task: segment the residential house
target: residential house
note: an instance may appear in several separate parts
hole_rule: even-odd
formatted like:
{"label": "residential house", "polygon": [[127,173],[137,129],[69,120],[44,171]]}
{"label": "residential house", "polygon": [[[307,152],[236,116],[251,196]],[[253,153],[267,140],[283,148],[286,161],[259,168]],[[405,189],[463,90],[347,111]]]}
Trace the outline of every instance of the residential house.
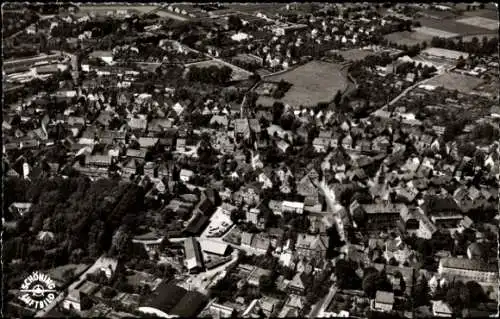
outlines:
{"label": "residential house", "polygon": [[376,295],[372,305],[373,310],[384,312],[391,312],[393,309],[395,300],[394,297],[394,292],[378,291],[377,290]]}
{"label": "residential house", "polygon": [[127,123],[131,130],[134,131],[145,132],[147,128],[147,125],[148,123],[146,119],[138,118],[132,118],[128,120],[128,123]]}
{"label": "residential house", "polygon": [[140,148],[146,150],[154,147],[158,144],[159,140],[159,138],[149,137],[139,137],[138,142]]}
{"label": "residential house", "polygon": [[327,138],[317,137],[313,140],[313,144],[312,144],[316,152],[321,153],[327,153],[331,143],[331,138]]}
{"label": "residential house", "polygon": [[351,135],[346,135],[342,140],[342,147],[346,150],[348,151],[353,149],[353,137],[352,139]]}
{"label": "residential house", "polygon": [[180,180],[186,183],[194,176],[194,172],[190,170],[186,169],[182,169],[180,172]]}
{"label": "residential house", "polygon": [[271,242],[269,237],[265,234],[261,233],[254,235],[251,242],[250,247],[257,251],[258,253],[263,254],[267,253],[267,252],[271,246]]}
{"label": "residential house", "polygon": [[186,150],[186,139],[184,138],[178,138],[176,142],[176,151],[181,152],[185,152]]}
{"label": "residential house", "polygon": [[431,220],[438,228],[447,229],[453,229],[458,228],[460,223],[463,219],[463,215],[460,208],[452,196],[439,196],[441,197],[433,196],[427,196],[423,207],[423,211],[429,216]]}
{"label": "residential house", "polygon": [[305,291],[305,285],[302,279],[303,272],[297,272],[289,283],[287,289],[290,295],[291,294],[300,295],[304,295]]}
{"label": "residential house", "polygon": [[223,115],[213,115],[211,119],[210,120],[210,125],[216,125],[220,127],[225,129],[228,127],[229,123],[227,116]]}
{"label": "residential house", "polygon": [[260,201],[259,188],[256,186],[248,185],[250,186],[243,186],[239,191],[234,193],[233,197],[235,201],[238,205],[243,202],[249,205],[255,205],[259,203]]}
{"label": "residential house", "polygon": [[298,256],[302,256],[303,257],[320,259],[325,258],[326,253],[328,246],[328,241],[326,237],[320,235],[298,234],[297,241],[295,245],[295,249]]}
{"label": "residential house", "polygon": [[10,213],[14,216],[22,217],[29,213],[33,204],[32,203],[22,202],[15,202],[11,204],[8,209]]}
{"label": "residential house", "polygon": [[137,160],[144,161],[146,156],[146,152],[144,149],[140,150],[132,149],[128,148],[126,152],[126,156],[131,159],[135,159]]}
{"label": "residential house", "polygon": [[450,318],[453,317],[453,311],[449,304],[444,301],[440,300],[436,301],[432,301],[432,314],[436,317],[446,317]]}
{"label": "residential house", "polygon": [[311,196],[317,196],[318,192],[316,187],[311,179],[309,175],[305,175],[299,182],[297,185],[297,193],[302,196],[306,197]]}
{"label": "residential house", "polygon": [[148,124],[148,129],[149,133],[158,134],[159,134],[172,127],[172,120],[168,119],[160,118],[155,118],[157,119],[152,119]]}

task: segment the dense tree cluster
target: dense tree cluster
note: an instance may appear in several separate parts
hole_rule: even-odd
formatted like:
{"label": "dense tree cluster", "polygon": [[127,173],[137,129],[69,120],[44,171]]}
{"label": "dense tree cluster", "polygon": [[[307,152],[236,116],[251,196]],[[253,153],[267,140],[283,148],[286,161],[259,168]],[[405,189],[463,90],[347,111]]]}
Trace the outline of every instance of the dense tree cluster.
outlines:
{"label": "dense tree cluster", "polygon": [[452,50],[462,51],[466,52],[470,54],[481,55],[487,55],[496,54],[498,51],[498,38],[496,37],[489,38],[485,36],[481,41],[476,37],[472,37],[471,41],[464,42],[461,37],[458,41],[453,39],[448,39],[437,37],[433,37],[430,44],[434,47],[442,48]]}
{"label": "dense tree cluster", "polygon": [[274,90],[272,95],[274,99],[279,99],[283,97],[284,97],[285,93],[291,88],[292,84],[287,82],[283,80],[281,80],[281,81],[277,83],[276,89]]}
{"label": "dense tree cluster", "polygon": [[[33,205],[30,213],[19,220],[17,229],[4,234],[4,257],[9,263],[16,258],[22,260],[21,267],[14,267],[10,284],[17,283],[24,271],[45,269],[71,263],[87,262],[103,253],[126,257],[130,246],[129,238],[143,217],[144,192],[142,188],[133,184],[122,183],[111,179],[103,179],[92,183],[85,177],[68,177],[70,178],[39,179],[28,183],[17,178],[9,178],[5,180],[4,209],[14,202],[31,202]],[[37,241],[37,235],[42,230],[54,233],[53,241],[43,242]]]}
{"label": "dense tree cluster", "polygon": [[3,11],[2,14],[3,34],[5,38],[17,32],[22,30],[31,24],[39,20],[38,15],[34,11],[27,9],[21,13],[15,12]]}
{"label": "dense tree cluster", "polygon": [[232,73],[232,69],[228,66],[218,67],[213,65],[208,67],[195,67],[197,66],[190,67],[187,76],[189,81],[198,82],[208,83],[223,84],[227,83],[231,78]]}

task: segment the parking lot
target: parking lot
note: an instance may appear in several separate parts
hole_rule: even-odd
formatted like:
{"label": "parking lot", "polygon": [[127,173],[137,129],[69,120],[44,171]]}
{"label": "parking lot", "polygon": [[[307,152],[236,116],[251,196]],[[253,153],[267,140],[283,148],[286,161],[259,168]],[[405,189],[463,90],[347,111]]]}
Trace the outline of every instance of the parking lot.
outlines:
{"label": "parking lot", "polygon": [[233,224],[230,217],[230,212],[219,207],[215,213],[211,216],[210,223],[200,236],[201,238],[220,237],[230,228]]}

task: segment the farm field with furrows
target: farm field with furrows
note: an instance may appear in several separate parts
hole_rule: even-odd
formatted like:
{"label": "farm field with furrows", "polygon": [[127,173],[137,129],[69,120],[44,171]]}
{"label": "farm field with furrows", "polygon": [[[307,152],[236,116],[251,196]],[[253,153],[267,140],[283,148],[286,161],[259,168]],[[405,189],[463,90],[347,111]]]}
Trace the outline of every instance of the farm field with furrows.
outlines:
{"label": "farm field with furrows", "polygon": [[463,36],[484,33],[491,33],[490,29],[464,24],[452,19],[441,19],[425,18],[421,18],[418,20],[421,24],[421,25],[426,27],[441,30],[447,32],[455,33]]}

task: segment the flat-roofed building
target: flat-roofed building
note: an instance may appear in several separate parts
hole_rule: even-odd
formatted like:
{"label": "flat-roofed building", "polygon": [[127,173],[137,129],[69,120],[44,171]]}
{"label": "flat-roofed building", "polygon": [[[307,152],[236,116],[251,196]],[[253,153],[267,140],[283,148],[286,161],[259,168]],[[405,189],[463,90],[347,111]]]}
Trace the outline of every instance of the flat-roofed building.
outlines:
{"label": "flat-roofed building", "polygon": [[200,240],[200,244],[202,251],[203,251],[214,254],[224,256],[222,255],[226,255],[229,247],[229,245],[225,243],[206,239],[202,240]]}

